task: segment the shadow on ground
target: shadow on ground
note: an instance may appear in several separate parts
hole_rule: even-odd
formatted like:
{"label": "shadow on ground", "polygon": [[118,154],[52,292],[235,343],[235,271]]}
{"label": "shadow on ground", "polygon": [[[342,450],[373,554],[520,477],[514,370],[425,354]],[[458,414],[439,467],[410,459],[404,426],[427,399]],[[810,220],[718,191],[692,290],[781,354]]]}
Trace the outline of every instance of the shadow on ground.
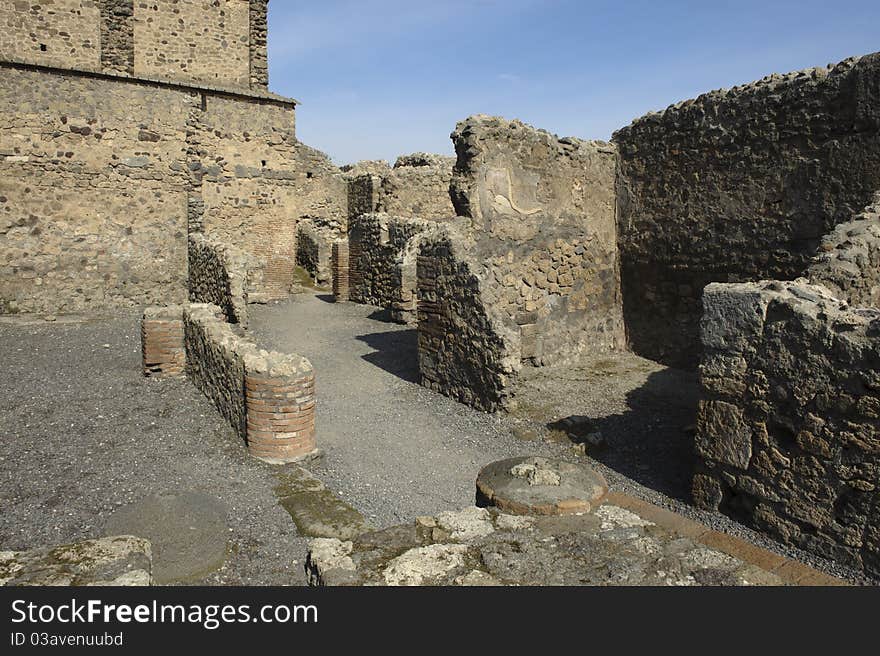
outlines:
{"label": "shadow on ground", "polygon": [[626,393],[627,411],[596,418],[585,415],[571,415],[559,420],[547,423],[547,428],[553,431],[563,431],[574,443],[583,443],[587,455],[644,486],[687,503],[691,503],[690,488],[695,462],[693,446],[693,433],[698,395],[697,389],[690,374],[674,369],[666,369],[649,374],[644,384]]}
{"label": "shadow on ground", "polygon": [[418,360],[417,331],[413,329],[408,329],[359,335],[355,338],[373,348],[374,352],[361,356],[364,360],[407,382],[417,383],[419,379]]}

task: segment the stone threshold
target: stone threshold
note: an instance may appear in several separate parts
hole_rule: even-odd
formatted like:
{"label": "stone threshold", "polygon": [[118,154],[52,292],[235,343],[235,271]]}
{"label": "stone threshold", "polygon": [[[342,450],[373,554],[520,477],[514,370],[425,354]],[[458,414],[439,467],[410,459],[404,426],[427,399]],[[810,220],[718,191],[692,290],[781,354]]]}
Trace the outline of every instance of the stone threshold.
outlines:
{"label": "stone threshold", "polygon": [[669,510],[620,492],[611,492],[603,499],[603,503],[618,506],[632,512],[660,526],[706,546],[734,557],[777,575],[788,585],[807,586],[850,586],[848,582],[817,570],[796,560],[785,557],[741,539],[722,532],[711,529],[696,521],[689,519]]}

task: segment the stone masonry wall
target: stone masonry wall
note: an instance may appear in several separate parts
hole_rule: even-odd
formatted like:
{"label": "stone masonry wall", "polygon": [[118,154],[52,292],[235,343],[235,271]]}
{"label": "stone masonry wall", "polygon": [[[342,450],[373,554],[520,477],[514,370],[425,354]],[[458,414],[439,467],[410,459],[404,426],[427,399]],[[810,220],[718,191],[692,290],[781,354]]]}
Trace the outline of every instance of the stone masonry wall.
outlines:
{"label": "stone masonry wall", "polygon": [[106,72],[110,72],[125,75],[134,75],[134,0],[103,0],[99,3],[101,7],[101,69]]}
{"label": "stone masonry wall", "polygon": [[246,442],[251,455],[275,463],[298,461],[316,454],[314,372],[309,361],[296,354],[284,354],[260,350],[251,340],[236,333],[230,324],[222,320],[219,307],[207,304],[191,304],[183,312],[188,377],[212,401],[217,409]]}
{"label": "stone masonry wall", "polygon": [[807,274],[811,281],[826,287],[839,298],[844,299],[854,306],[880,307],[880,192],[875,197],[874,203],[852,220],[839,225],[823,239],[819,252],[809,267]]}
{"label": "stone masonry wall", "polygon": [[189,178],[186,168],[186,129],[193,112],[198,110],[198,97],[184,91],[3,66],[0,81],[0,312],[76,312],[96,308],[184,302],[186,295],[186,212]]}
{"label": "stone masonry wall", "polygon": [[40,62],[47,65],[94,70],[101,70],[101,9],[97,0],[42,0],[38,2],[27,0],[6,0],[0,4],[0,60],[19,60]]}
{"label": "stone masonry wall", "polygon": [[471,231],[477,260],[487,265],[481,276],[487,285],[487,301],[502,311],[507,325],[520,333],[521,358],[540,365],[571,358],[585,352],[606,352],[624,347],[616,240],[616,150],[609,144],[557,137],[517,121],[479,115],[459,123],[452,135],[458,157],[450,190],[458,215],[471,217]]}
{"label": "stone masonry wall", "polygon": [[449,194],[454,158],[422,153],[398,157],[394,167],[381,180],[377,194],[376,211],[401,216],[409,216],[433,220],[445,220],[455,217],[455,212]]}
{"label": "stone masonry wall", "polygon": [[778,539],[876,575],[880,573],[880,491],[877,486],[880,469],[880,309],[852,309],[824,288],[799,281],[708,285],[703,296],[704,314],[702,325],[703,355],[700,374],[704,397],[699,408],[696,442],[699,463],[693,486],[694,499],[699,507],[723,511]]}
{"label": "stone masonry wall", "polygon": [[134,76],[166,78],[184,81],[211,83],[223,86],[249,88],[251,83],[250,10],[248,0],[154,0],[153,2],[134,2]]}
{"label": "stone masonry wall", "polygon": [[519,336],[507,326],[487,297],[484,277],[478,273],[482,265],[466,247],[467,239],[455,233],[454,226],[445,226],[423,234],[420,245],[417,266],[418,284],[418,349],[421,384],[456,400],[486,411],[496,411],[508,407],[510,400],[510,385],[519,367]]}
{"label": "stone masonry wall", "polygon": [[328,285],[332,279],[331,255],[332,243],[337,238],[337,234],[325,228],[319,226],[309,219],[303,219],[298,223],[297,230],[296,263],[307,271],[318,285]]}
{"label": "stone masonry wall", "polygon": [[620,243],[624,308],[630,344],[636,353],[675,366],[693,367],[699,359],[700,296],[706,283],[764,279],[792,279],[803,274],[823,236],[837,224],[848,221],[869,203],[880,184],[880,53],[844,61],[834,67],[770,76],[756,83],[708,93],[643,117],[614,135],[621,159],[620,213]]}
{"label": "stone masonry wall", "polygon": [[401,296],[403,252],[410,240],[416,235],[433,227],[432,222],[377,213],[362,214],[351,222],[349,232],[349,297],[352,301],[390,309]]}
{"label": "stone masonry wall", "polygon": [[202,231],[266,261],[263,291],[267,299],[285,297],[293,281],[293,270],[296,265],[296,237],[298,220],[306,218],[340,232],[344,231],[347,219],[347,188],[341,173],[324,154],[296,141],[293,112],[289,108],[269,103],[243,103],[231,98],[210,97],[190,139],[196,158],[202,163],[197,173],[201,216],[191,218],[191,229]]}
{"label": "stone masonry wall", "polygon": [[260,262],[237,248],[196,233],[189,236],[189,300],[198,303],[210,303],[220,307],[227,321],[247,327],[248,321],[247,303],[250,283],[255,277],[252,273],[261,268]]}

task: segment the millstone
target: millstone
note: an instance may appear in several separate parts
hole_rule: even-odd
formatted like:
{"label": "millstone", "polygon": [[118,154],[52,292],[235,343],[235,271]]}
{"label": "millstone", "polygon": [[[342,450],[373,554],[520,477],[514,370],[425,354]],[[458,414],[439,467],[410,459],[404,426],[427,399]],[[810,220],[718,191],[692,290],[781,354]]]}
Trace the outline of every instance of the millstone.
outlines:
{"label": "millstone", "polygon": [[604,477],[587,466],[532,456],[507,459],[489,464],[480,471],[476,482],[478,506],[492,505],[507,513],[521,515],[566,515],[592,512],[599,505],[607,493],[608,487]]}
{"label": "millstone", "polygon": [[153,578],[157,584],[197,581],[222,566],[226,557],[228,529],[226,523],[227,508],[221,501],[210,495],[189,491],[170,491],[157,494],[116,510],[107,520],[106,529],[112,535],[131,535],[149,539],[152,545],[153,563]]}

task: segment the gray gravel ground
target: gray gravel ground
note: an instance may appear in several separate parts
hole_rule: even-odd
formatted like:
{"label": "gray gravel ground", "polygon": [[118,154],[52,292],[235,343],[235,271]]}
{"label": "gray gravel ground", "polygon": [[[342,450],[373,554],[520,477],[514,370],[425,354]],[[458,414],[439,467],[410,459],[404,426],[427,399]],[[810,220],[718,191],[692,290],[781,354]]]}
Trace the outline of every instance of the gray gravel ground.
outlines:
{"label": "gray gravel ground", "polygon": [[303,584],[302,561],[308,542],[298,536],[289,515],[279,506],[272,489],[275,483],[271,467],[248,457],[242,444],[209,403],[187,380],[146,379],[141,375],[139,314],[80,323],[20,323],[0,322],[0,399],[0,436],[0,549],[18,550],[102,536],[106,519],[117,507],[166,490],[196,490],[218,496],[228,508],[229,554],[226,565],[203,581],[207,584]]}
{"label": "gray gravel ground", "polygon": [[[861,575],[809,554],[777,543],[720,514],[700,511],[688,504],[690,479],[693,468],[692,433],[698,388],[694,376],[629,354],[598,357],[579,366],[564,366],[527,371],[517,395],[518,409],[510,415],[493,415],[475,411],[418,385],[416,334],[412,328],[382,321],[386,314],[368,305],[330,303],[330,296],[305,293],[280,303],[252,307],[251,328],[263,346],[304,354],[316,366],[318,441],[328,454],[314,473],[377,526],[386,526],[472,503],[476,475],[483,464],[518,455],[546,455],[588,462],[604,474],[613,489],[623,491],[822,570],[855,582],[866,582]],[[559,420],[574,416],[602,435],[607,446],[577,455],[568,439],[560,440]],[[524,442],[522,436],[539,438]]]}
{"label": "gray gravel ground", "polygon": [[[413,517],[473,504],[476,472],[491,461],[523,454],[585,460],[604,473],[611,486],[856,582],[860,578],[811,556],[774,543],[721,515],[698,511],[686,503],[691,437],[684,429],[692,420],[693,378],[630,355],[599,359],[581,366],[534,371],[523,381],[517,413],[490,416],[418,386],[415,332],[410,328],[377,320],[382,314],[369,306],[328,303],[328,297],[302,293],[282,303],[251,307],[251,326],[261,346],[305,354],[316,367],[318,402],[318,441],[327,454],[314,473],[378,528],[411,521]],[[277,482],[273,468],[248,457],[243,446],[206,399],[188,381],[145,379],[140,374],[139,317],[134,314],[85,322],[0,321],[0,399],[0,435],[0,549],[25,549],[104,535],[104,522],[117,507],[165,490],[195,490],[217,495],[229,508],[230,555],[223,569],[202,581],[207,584],[303,584],[302,562],[307,546],[272,491]],[[601,432],[608,446],[580,457],[553,427],[570,415],[584,416],[590,428]]]}

